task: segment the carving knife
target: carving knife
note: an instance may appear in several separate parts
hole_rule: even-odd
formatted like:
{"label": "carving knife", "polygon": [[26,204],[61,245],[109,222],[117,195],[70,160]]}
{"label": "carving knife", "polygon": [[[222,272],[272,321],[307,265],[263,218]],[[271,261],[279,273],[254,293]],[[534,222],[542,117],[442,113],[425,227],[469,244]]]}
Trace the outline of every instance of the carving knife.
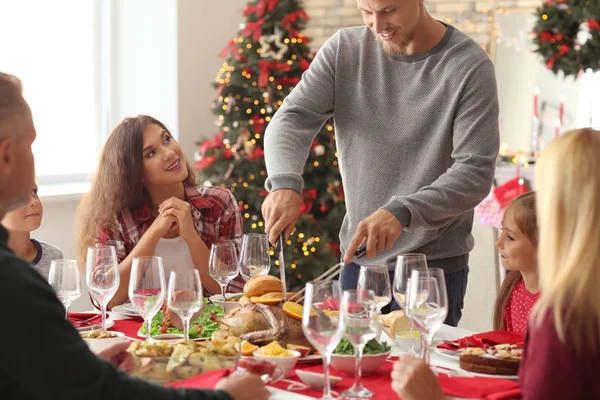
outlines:
{"label": "carving knife", "polygon": [[283,230],[280,234],[279,239],[277,243],[277,248],[279,260],[280,279],[282,284],[282,293],[284,301],[288,300],[287,299],[287,292],[286,279],[284,261],[284,233]]}

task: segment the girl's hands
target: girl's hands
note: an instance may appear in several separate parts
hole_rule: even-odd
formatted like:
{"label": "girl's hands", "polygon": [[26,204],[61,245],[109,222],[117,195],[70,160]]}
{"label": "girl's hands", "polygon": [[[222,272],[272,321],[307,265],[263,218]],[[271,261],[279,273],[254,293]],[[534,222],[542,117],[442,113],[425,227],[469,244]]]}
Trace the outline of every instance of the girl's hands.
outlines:
{"label": "girl's hands", "polygon": [[185,241],[198,235],[193,222],[190,203],[175,197],[171,197],[163,202],[159,207],[159,216],[174,218],[176,220],[179,230],[179,234]]}
{"label": "girl's hands", "polygon": [[157,238],[161,238],[170,233],[176,231],[178,227],[178,221],[176,217],[171,215],[165,216],[159,214],[156,218],[151,225],[149,229]]}
{"label": "girl's hands", "polygon": [[391,376],[392,380],[392,388],[398,396],[405,400],[442,400],[447,399],[442,391],[439,383],[435,375],[425,363],[420,359],[409,356],[402,356],[401,359],[395,362]]}

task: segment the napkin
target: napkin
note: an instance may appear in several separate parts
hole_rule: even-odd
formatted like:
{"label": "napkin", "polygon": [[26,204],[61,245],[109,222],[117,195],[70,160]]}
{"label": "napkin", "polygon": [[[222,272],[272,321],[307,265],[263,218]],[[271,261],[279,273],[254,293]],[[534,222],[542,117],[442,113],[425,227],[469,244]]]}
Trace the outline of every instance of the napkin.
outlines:
{"label": "napkin", "polygon": [[[525,336],[523,333],[518,333],[502,330],[495,330],[497,331],[492,331],[480,333],[465,337],[457,340],[460,348],[471,347],[479,347],[490,346],[500,344],[514,344],[522,347],[524,342]],[[436,347],[441,349],[456,350],[456,348],[443,342]]]}
{"label": "napkin", "polygon": [[68,319],[76,328],[80,328],[90,326],[96,324],[101,323],[102,319],[102,314],[91,313],[69,312],[68,315]]}
{"label": "napkin", "polygon": [[231,374],[231,371],[227,369],[221,369],[203,373],[187,379],[168,383],[167,383],[162,386],[176,388],[201,389],[214,389],[215,386],[220,379],[227,377]]}
{"label": "napkin", "polygon": [[521,394],[519,382],[506,379],[497,378],[475,377],[451,377],[443,374],[439,374],[438,379],[444,393],[450,396],[461,398],[474,398],[490,400],[497,400],[513,398],[518,398]]}

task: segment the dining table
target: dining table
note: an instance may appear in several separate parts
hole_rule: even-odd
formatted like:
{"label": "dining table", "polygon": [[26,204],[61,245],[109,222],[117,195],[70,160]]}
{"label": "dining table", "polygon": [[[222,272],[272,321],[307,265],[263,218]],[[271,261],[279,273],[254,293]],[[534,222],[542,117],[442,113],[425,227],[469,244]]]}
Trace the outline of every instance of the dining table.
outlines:
{"label": "dining table", "polygon": [[[295,374],[292,374],[295,379],[288,378],[269,386],[271,393],[271,399],[276,400],[307,400],[319,398],[319,391],[313,389],[306,391],[307,387],[301,384]],[[145,340],[137,334],[137,333],[143,322],[138,318],[133,318],[115,313],[111,313],[110,318],[114,323],[110,330],[118,331],[124,333],[126,337],[132,340]],[[469,376],[469,374],[459,368],[457,357],[451,357],[440,352],[431,351],[430,358],[430,364],[434,371],[447,371],[448,375]],[[443,325],[435,335],[434,344],[440,343],[443,339],[452,341],[471,335],[475,332],[458,327],[454,327],[447,325]],[[407,353],[391,337],[383,332],[380,337],[380,341],[385,342],[390,346],[391,350],[390,357],[386,362],[391,364],[394,360]],[[391,388],[391,377],[390,380],[390,385],[385,397],[390,399],[396,398]],[[387,381],[387,371],[391,369],[391,365],[383,365],[380,369],[387,368],[385,374],[381,379]],[[365,378],[365,386],[368,386],[368,378]],[[305,368],[299,364],[296,368]],[[455,397],[448,397],[452,399],[459,399]],[[351,378],[346,378],[350,383]],[[382,398],[378,394],[377,399]],[[312,370],[316,369],[313,365]]]}

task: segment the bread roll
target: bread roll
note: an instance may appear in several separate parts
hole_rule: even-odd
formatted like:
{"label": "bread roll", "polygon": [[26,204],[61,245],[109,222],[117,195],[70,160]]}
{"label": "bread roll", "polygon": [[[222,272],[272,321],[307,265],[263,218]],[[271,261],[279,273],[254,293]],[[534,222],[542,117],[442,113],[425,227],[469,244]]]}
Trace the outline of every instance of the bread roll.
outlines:
{"label": "bread roll", "polygon": [[244,287],[244,295],[249,299],[252,297],[259,297],[265,294],[272,292],[282,292],[282,285],[281,280],[277,278],[269,275],[260,275],[253,277],[247,281]]}
{"label": "bread roll", "polygon": [[391,336],[396,338],[396,334],[400,333],[401,332],[409,330],[410,321],[409,323],[409,321],[405,316],[403,312],[402,315],[398,315],[393,319],[389,328]]}
{"label": "bread roll", "polygon": [[389,313],[390,314],[381,315],[380,317],[383,322],[384,326],[389,327],[390,327],[395,319],[400,316],[404,317],[405,316],[404,311],[400,310],[396,310]]}

